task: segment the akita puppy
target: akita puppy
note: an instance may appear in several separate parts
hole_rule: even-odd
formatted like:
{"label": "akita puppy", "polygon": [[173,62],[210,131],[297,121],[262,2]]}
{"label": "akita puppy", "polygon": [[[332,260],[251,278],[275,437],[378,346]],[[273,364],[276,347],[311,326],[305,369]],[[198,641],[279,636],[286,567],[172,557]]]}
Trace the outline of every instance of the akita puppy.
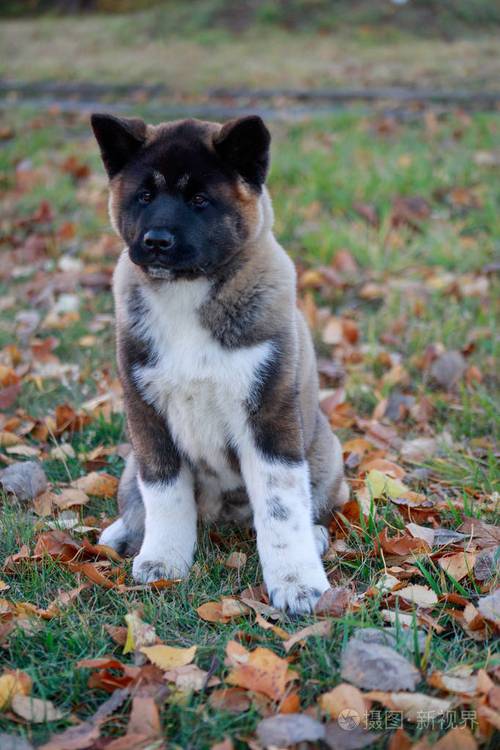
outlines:
{"label": "akita puppy", "polygon": [[317,370],[311,336],[296,303],[296,277],[293,263],[274,237],[271,199],[264,185],[269,161],[270,134],[259,116],[249,116],[222,125],[192,119],[148,126],[141,120],[94,114],[92,125],[110,181],[110,216],[113,227],[126,244],[114,274],[118,363],[132,448],[119,489],[120,518],[104,530],[100,541],[134,557],[133,576],[140,582],[187,576],[196,548],[198,514],[212,523],[254,523],[264,580],[273,605],[296,613],[309,612],[329,585],[320,557],[328,542],[327,529],[314,523],[327,522],[333,507],[347,500],[340,445],[319,409]]}

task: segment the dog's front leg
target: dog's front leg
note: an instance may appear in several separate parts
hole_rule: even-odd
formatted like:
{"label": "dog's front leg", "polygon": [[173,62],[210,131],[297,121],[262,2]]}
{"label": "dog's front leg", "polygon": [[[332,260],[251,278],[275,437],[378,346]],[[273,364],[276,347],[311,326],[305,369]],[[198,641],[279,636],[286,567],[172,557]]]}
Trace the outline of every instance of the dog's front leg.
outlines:
{"label": "dog's front leg", "polygon": [[164,417],[142,398],[134,383],[124,379],[125,402],[130,436],[139,469],[137,478],[145,508],[145,525],[143,542],[139,553],[133,563],[133,577],[140,582],[148,582],[162,578],[177,578],[186,576],[192,564],[196,543],[197,510],[194,495],[194,484],[191,470],[180,456]]}
{"label": "dog's front leg", "polygon": [[275,606],[295,614],[311,612],[316,602],[329,585],[316,545],[313,528],[308,466],[306,460],[290,461],[278,456],[267,457],[255,446],[247,445],[241,456],[242,470],[254,513],[254,522],[257,534],[257,544],[265,582],[271,602]]}

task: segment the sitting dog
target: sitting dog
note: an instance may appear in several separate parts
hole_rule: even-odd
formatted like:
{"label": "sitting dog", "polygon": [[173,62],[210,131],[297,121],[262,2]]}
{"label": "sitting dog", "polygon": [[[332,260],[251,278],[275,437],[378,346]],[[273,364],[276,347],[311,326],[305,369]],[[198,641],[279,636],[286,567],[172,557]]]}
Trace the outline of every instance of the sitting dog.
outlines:
{"label": "sitting dog", "polygon": [[293,263],[274,237],[271,200],[264,185],[269,163],[270,134],[259,116],[248,116],[221,125],[191,119],[151,126],[138,119],[121,119],[105,114],[94,114],[90,120],[110,182],[109,208],[112,225],[126,245],[114,273],[118,364],[132,449],[118,490],[120,518],[102,532],[101,542],[127,554],[134,554],[133,575],[140,582],[187,576],[195,554],[198,515],[213,523],[254,523],[264,579],[272,605],[296,613],[309,612],[329,585],[320,557],[328,543],[328,531],[318,523],[329,521],[333,507],[348,499],[340,444],[319,408],[317,370],[311,336],[296,303],[296,277]]}

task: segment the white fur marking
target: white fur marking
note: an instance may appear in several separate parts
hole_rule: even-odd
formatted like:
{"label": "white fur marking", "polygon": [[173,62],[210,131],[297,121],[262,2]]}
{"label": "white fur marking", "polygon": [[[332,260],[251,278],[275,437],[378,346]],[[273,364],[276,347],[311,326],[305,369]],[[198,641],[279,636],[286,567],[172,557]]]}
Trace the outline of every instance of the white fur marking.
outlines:
{"label": "white fur marking", "polygon": [[265,582],[274,606],[296,613],[312,611],[318,598],[329,586],[319,555],[312,522],[310,488],[307,462],[294,467],[277,461],[265,460],[249,442],[242,454],[242,470],[254,512],[254,521],[257,533],[257,544]]}
{"label": "white fur marking", "polygon": [[145,508],[145,532],[144,539],[139,555],[134,559],[133,568],[134,578],[142,582],[148,582],[162,578],[177,578],[186,576],[192,564],[196,545],[196,524],[197,512],[194,498],[193,479],[189,469],[183,466],[179,474],[173,482],[166,484],[159,483],[151,484],[138,480]]}

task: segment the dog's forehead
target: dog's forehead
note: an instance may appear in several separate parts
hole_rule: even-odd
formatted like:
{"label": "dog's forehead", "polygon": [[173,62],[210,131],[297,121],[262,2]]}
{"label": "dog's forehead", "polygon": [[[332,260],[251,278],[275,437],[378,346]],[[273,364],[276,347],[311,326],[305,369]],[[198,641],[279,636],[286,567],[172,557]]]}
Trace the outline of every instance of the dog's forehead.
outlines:
{"label": "dog's forehead", "polygon": [[198,180],[218,178],[222,177],[223,167],[212,145],[214,128],[197,121],[186,121],[181,123],[157,127],[153,133],[149,143],[141,158],[141,166],[152,173],[158,185],[163,180],[170,186],[175,184],[181,190],[187,187],[189,181],[194,179]]}

